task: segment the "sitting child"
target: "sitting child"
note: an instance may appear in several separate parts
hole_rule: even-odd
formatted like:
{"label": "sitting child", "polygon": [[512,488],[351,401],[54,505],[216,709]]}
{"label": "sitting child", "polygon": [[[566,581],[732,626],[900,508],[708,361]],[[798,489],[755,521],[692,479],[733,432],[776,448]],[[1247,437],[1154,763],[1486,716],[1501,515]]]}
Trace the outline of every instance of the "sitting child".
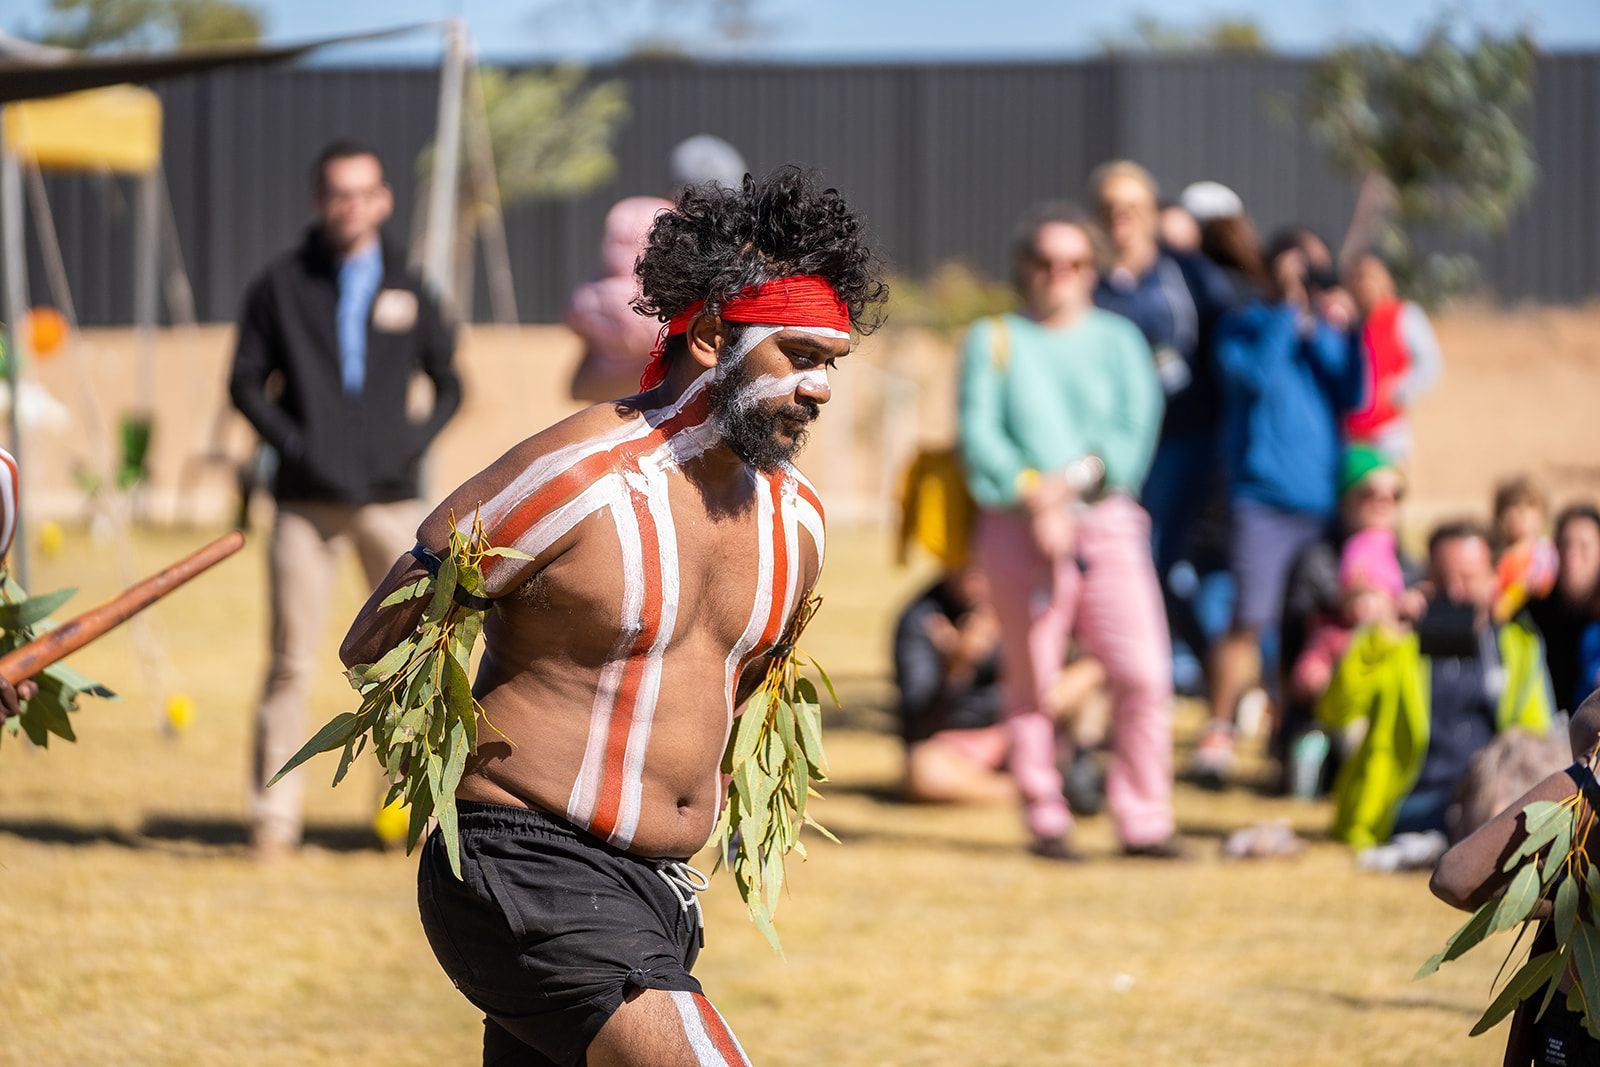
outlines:
{"label": "sitting child", "polygon": [[1545,494],[1529,477],[1516,476],[1498,485],[1494,499],[1494,521],[1497,544],[1497,574],[1499,590],[1494,610],[1496,620],[1503,622],[1515,616],[1529,600],[1544,597],[1553,587],[1559,567],[1557,548],[1546,533],[1548,505]]}
{"label": "sitting child", "polygon": [[1293,698],[1314,703],[1328,687],[1334,669],[1347,650],[1357,628],[1374,623],[1395,621],[1405,588],[1393,531],[1374,528],[1353,534],[1346,542],[1339,558],[1340,598],[1336,613],[1319,615],[1314,622],[1304,649],[1291,668],[1290,684]]}

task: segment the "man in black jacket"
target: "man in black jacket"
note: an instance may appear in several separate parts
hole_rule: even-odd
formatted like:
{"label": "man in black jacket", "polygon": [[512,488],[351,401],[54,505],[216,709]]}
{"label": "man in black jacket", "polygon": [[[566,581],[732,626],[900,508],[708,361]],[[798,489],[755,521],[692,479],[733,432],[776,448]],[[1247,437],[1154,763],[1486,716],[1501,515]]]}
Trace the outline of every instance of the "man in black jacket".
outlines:
{"label": "man in black jacket", "polygon": [[[323,150],[313,169],[317,221],[298,248],[280,257],[253,283],[245,299],[229,390],[233,401],[278,455],[277,514],[269,554],[273,653],[257,718],[252,773],[252,844],[264,859],[293,849],[300,841],[302,793],[294,775],[267,792],[263,785],[297,749],[304,735],[305,708],[341,552],[353,545],[371,586],[380,582],[392,560],[412,544],[420,517],[418,466],[427,447],[460,405],[460,383],[452,367],[453,336],[436,303],[397,250],[384,246],[380,231],[394,204],[376,152],[359,144],[339,141]],[[432,414],[419,423],[407,416],[407,395],[418,371],[433,380]]]}

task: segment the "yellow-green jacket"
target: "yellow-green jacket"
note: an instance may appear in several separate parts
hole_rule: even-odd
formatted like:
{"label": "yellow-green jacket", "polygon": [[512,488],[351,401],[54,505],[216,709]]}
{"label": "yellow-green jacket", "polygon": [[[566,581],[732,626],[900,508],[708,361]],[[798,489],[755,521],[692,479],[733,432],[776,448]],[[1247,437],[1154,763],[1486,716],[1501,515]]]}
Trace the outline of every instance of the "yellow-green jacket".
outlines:
{"label": "yellow-green jacket", "polygon": [[[1357,633],[1317,706],[1317,719],[1337,731],[1365,718],[1368,725],[1357,752],[1343,765],[1334,787],[1336,806],[1333,836],[1361,848],[1388,840],[1400,806],[1421,772],[1428,746],[1431,717],[1431,663],[1420,651],[1417,635],[1371,626]],[[1499,629],[1498,646],[1505,679],[1497,714],[1497,732],[1518,726],[1542,734],[1549,728],[1553,707],[1541,640],[1533,628],[1514,620]]]}

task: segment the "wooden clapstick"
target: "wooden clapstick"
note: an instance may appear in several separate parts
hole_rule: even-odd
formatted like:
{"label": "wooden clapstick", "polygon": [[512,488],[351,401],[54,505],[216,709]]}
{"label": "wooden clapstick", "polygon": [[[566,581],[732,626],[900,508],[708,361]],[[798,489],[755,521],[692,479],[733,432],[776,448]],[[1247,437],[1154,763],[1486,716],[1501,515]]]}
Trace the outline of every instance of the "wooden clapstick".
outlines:
{"label": "wooden clapstick", "polygon": [[238,551],[245,543],[244,534],[234,531],[210,543],[179,562],[136,584],[110,600],[80,615],[0,658],[0,676],[13,685],[28,678],[100,637],[177,588]]}

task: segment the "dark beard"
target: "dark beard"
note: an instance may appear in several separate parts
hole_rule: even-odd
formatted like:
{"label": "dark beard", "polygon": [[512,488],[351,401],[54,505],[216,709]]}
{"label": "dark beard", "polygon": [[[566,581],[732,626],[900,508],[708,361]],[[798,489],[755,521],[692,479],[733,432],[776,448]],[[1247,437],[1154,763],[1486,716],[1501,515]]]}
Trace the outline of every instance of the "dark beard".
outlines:
{"label": "dark beard", "polygon": [[759,402],[740,401],[739,394],[750,378],[742,373],[736,373],[721,381],[713,381],[710,387],[711,416],[718,428],[722,442],[749,465],[765,473],[776,471],[801,451],[810,435],[808,429],[802,428],[787,442],[780,440],[778,431],[788,419],[806,424],[816,418],[820,408],[815,402],[803,400],[798,404],[785,404],[771,411],[764,410]]}

